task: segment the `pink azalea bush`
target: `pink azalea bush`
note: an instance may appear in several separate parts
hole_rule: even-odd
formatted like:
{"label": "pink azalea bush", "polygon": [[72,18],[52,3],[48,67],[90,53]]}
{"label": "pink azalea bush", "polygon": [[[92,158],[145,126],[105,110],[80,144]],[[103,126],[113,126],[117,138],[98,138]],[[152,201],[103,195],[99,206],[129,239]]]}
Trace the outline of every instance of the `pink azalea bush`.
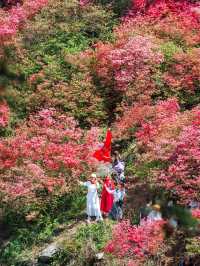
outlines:
{"label": "pink azalea bush", "polygon": [[[122,117],[119,118],[115,125],[116,129],[115,133],[116,137],[127,137],[127,138],[131,137],[134,133],[131,129],[140,125],[142,127],[141,132],[139,127],[137,133],[138,140],[145,142],[146,137],[145,132],[149,141],[148,135],[152,135],[155,130],[154,128],[160,125],[160,122],[164,122],[167,119],[174,116],[179,112],[180,108],[176,98],[172,98],[165,101],[159,101],[156,105],[144,104],[135,104],[134,106],[126,108],[124,112]],[[156,125],[153,125],[153,120]]]}
{"label": "pink azalea bush", "polygon": [[85,133],[79,128],[74,119],[65,115],[59,113],[53,109],[43,109],[37,114],[30,116],[29,121],[25,122],[20,128],[16,129],[15,136],[0,141],[0,166],[1,172],[0,191],[11,198],[14,197],[32,194],[37,190],[41,188],[46,188],[51,192],[56,186],[68,186],[76,181],[76,179],[82,174],[88,175],[95,163],[92,158],[92,152],[97,147],[99,130],[95,127]]}
{"label": "pink azalea bush", "polygon": [[195,108],[190,111],[180,112],[178,102],[174,99],[168,99],[170,100],[158,102],[155,106],[136,106],[129,109],[119,121],[116,125],[116,136],[121,136],[126,137],[135,136],[137,142],[137,146],[139,150],[138,158],[138,162],[140,165],[146,162],[155,161],[163,162],[166,166],[162,169],[152,169],[152,173],[155,179],[154,181],[156,185],[161,186],[172,193],[178,196],[178,197],[182,203],[188,203],[191,199],[199,201],[200,190],[199,163],[200,145],[199,140],[200,136],[199,119],[199,108]]}
{"label": "pink azalea bush", "polygon": [[153,71],[152,67],[162,62],[162,56],[158,51],[156,54],[156,49],[157,47],[150,38],[141,36],[136,36],[124,41],[121,40],[113,47],[109,45],[101,45],[97,46],[96,63],[97,61],[96,71],[99,77],[103,79],[105,82],[110,80],[110,76],[108,76],[111,72],[117,88],[122,91],[127,90],[128,86],[137,81],[141,78],[140,73],[142,73],[143,77],[150,75],[150,72]]}
{"label": "pink azalea bush", "polygon": [[[124,257],[136,260],[141,260],[141,261],[145,260],[148,256],[155,255],[161,247],[164,240],[163,225],[166,223],[162,220],[163,221],[142,221],[141,225],[135,226],[136,225],[131,225],[128,221],[124,221],[116,225],[113,230],[112,240],[109,242],[105,248],[105,251],[114,255],[120,258]],[[131,261],[130,264],[131,266]]]}
{"label": "pink azalea bush", "polygon": [[124,19],[125,23],[120,26],[120,30],[121,34],[123,34],[132,31],[132,32],[140,27],[144,31],[152,30],[148,32],[154,33],[158,36],[162,38],[169,39],[169,38],[179,42],[182,41],[189,45],[195,45],[199,43],[200,39],[199,35],[200,29],[199,17],[200,15],[198,11],[199,5],[198,3],[194,4],[189,1],[185,0],[181,1],[167,0],[164,1],[160,0],[152,1],[152,2],[145,0],[133,0],[133,4],[127,15]]}
{"label": "pink azalea bush", "polygon": [[185,53],[183,52],[175,54],[173,58],[173,63],[171,63],[167,72],[163,75],[164,81],[168,87],[170,87],[172,90],[179,91],[181,90],[190,92],[191,94],[195,94],[194,93],[200,84],[200,64],[198,59],[200,56],[200,50],[199,48],[195,48],[190,51],[191,52]]}
{"label": "pink azalea bush", "polygon": [[190,199],[196,200],[200,199],[199,194],[200,190],[199,161],[200,148],[198,140],[200,132],[199,128],[192,126],[188,126],[184,128],[177,141],[174,151],[168,161],[169,165],[167,169],[161,171],[158,179],[165,188],[170,191],[174,193],[179,197],[182,202],[188,203]]}
{"label": "pink azalea bush", "polygon": [[[81,61],[85,63],[83,67],[80,63],[82,68],[87,66],[91,76],[98,80],[108,96],[108,101],[111,106],[116,106],[116,110],[121,109],[125,105],[130,105],[135,101],[141,103],[149,103],[153,94],[156,92],[157,88],[155,81],[153,77],[163,61],[163,56],[154,38],[139,35],[120,39],[120,38],[113,44],[107,44],[100,42],[95,45],[95,50],[89,50],[81,54]],[[117,101],[120,97],[121,102]]]}
{"label": "pink azalea bush", "polygon": [[25,21],[33,16],[42,8],[47,5],[48,1],[49,0],[25,0],[23,4],[24,5],[14,6],[8,10],[1,9],[0,12],[0,44],[2,44],[8,41],[13,37],[16,35],[17,31],[25,22]]}
{"label": "pink azalea bush", "polygon": [[5,103],[0,103],[0,129],[1,127],[3,128],[7,126],[9,122],[10,112],[8,105]]}
{"label": "pink azalea bush", "polygon": [[192,216],[197,219],[200,219],[200,209],[196,209],[192,210]]}

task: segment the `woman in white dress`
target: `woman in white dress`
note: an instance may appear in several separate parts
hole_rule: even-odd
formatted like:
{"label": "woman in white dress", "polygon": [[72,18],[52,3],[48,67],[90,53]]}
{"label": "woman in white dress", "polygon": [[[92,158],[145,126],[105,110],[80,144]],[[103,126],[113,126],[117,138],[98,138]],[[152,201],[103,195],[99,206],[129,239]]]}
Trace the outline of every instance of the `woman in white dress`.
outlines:
{"label": "woman in white dress", "polygon": [[97,182],[97,178],[96,174],[93,173],[90,180],[86,182],[80,182],[80,184],[88,188],[87,199],[87,216],[88,214],[87,222],[90,223],[91,221],[91,217],[96,217],[96,221],[103,220],[102,215],[100,209],[100,203],[98,193],[99,183]]}

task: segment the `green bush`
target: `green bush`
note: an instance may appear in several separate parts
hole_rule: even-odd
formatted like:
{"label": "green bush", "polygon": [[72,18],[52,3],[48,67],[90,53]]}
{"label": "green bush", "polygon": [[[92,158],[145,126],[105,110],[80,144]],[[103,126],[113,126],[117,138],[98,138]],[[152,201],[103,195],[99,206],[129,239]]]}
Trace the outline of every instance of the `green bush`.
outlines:
{"label": "green bush", "polygon": [[189,256],[193,256],[196,255],[194,256],[200,255],[200,242],[198,237],[192,237],[194,238],[190,238],[186,239],[186,249],[187,253]]}
{"label": "green bush", "polygon": [[107,223],[104,222],[92,224],[89,226],[82,226],[78,231],[75,238],[78,246],[83,247],[89,239],[93,242],[95,247],[97,251],[101,251],[104,247],[107,242],[110,238],[112,234],[112,227],[113,223],[114,222],[110,221]]}
{"label": "green bush", "polygon": [[100,3],[102,5],[107,5],[112,6],[112,8],[114,12],[117,16],[121,16],[124,15],[129,8],[131,6],[132,2],[131,0],[113,0],[115,1],[111,0],[96,0],[95,2],[99,4]]}

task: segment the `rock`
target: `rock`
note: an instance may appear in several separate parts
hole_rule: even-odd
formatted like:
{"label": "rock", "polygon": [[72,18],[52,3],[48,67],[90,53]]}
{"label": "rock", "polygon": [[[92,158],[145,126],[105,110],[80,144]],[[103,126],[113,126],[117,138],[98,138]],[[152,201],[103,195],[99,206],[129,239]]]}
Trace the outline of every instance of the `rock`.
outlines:
{"label": "rock", "polygon": [[96,256],[97,260],[102,260],[104,256],[104,253],[102,252],[101,253],[97,253],[95,256]]}
{"label": "rock", "polygon": [[57,244],[53,243],[51,244],[44,249],[40,254],[38,258],[38,262],[45,263],[46,263],[50,262],[53,258],[60,250],[60,249]]}
{"label": "rock", "polygon": [[30,222],[34,221],[38,218],[39,214],[39,211],[34,211],[25,216],[25,220],[28,222]]}
{"label": "rock", "polygon": [[66,226],[60,226],[56,228],[55,228],[53,232],[54,236],[57,236],[61,234],[66,228]]}

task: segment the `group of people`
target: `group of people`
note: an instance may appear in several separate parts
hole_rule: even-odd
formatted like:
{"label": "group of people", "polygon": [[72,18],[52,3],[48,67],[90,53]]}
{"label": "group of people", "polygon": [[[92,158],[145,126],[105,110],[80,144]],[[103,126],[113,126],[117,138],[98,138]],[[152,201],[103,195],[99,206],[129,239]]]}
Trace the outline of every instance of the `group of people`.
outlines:
{"label": "group of people", "polygon": [[[158,204],[152,204],[151,200],[149,203],[147,203],[145,207],[140,209],[140,221],[142,221],[144,219],[152,221],[160,221],[163,219],[161,211],[161,206]],[[178,225],[178,223],[177,219],[175,215],[169,215],[168,220],[168,224],[171,229],[176,229]],[[173,202],[171,200],[167,205],[168,211],[173,206]],[[165,218],[166,220],[166,217]]]}
{"label": "group of people", "polygon": [[[95,221],[103,221],[103,217],[109,217],[115,220],[121,220],[123,213],[122,209],[125,196],[125,185],[124,166],[124,162],[122,161],[118,152],[114,152],[114,158],[112,166],[113,174],[112,173],[113,178],[107,175],[103,180],[98,177],[96,173],[91,174],[90,179],[86,182],[80,182],[80,184],[88,188],[87,199],[87,222],[90,224],[92,217],[96,217]],[[102,190],[100,193],[101,187],[102,184]]]}

